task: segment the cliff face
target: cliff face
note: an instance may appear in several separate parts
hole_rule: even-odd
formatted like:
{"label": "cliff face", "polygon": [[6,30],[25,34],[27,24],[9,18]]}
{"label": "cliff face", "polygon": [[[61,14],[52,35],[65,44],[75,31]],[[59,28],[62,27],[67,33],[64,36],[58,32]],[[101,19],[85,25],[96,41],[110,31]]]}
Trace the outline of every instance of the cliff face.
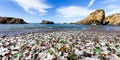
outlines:
{"label": "cliff face", "polygon": [[103,9],[99,9],[95,11],[91,13],[91,14],[81,21],[76,22],[75,24],[85,24],[92,25],[93,24],[98,25],[103,24],[103,20],[105,17],[105,13]]}
{"label": "cliff face", "polygon": [[120,25],[120,13],[116,13],[118,14],[114,14],[109,16],[104,19],[104,24],[111,25]]}
{"label": "cliff face", "polygon": [[23,19],[10,17],[0,17],[0,24],[26,24],[26,23]]}

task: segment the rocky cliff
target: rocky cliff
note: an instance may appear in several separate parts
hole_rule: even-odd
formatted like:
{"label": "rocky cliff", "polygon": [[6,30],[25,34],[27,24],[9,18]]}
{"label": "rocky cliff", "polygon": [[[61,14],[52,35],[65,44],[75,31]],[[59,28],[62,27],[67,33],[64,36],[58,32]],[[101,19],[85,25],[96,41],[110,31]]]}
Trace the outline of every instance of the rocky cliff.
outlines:
{"label": "rocky cliff", "polygon": [[91,24],[99,25],[103,24],[103,21],[105,17],[105,13],[103,9],[99,9],[95,11],[90,14],[88,15],[90,16],[88,16],[84,19],[75,23],[76,24],[84,24],[93,25]]}
{"label": "rocky cliff", "polygon": [[104,24],[109,25],[120,25],[120,13],[116,13],[118,14],[114,14],[109,16],[104,19]]}
{"label": "rocky cliff", "polygon": [[26,23],[23,19],[10,17],[0,17],[0,24],[26,24]]}

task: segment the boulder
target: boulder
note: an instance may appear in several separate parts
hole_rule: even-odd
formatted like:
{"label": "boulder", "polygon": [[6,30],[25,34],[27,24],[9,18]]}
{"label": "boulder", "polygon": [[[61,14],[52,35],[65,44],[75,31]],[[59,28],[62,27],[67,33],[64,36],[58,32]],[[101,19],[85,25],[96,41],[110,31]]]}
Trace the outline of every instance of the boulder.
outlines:
{"label": "boulder", "polygon": [[115,14],[108,16],[104,19],[104,24],[107,25],[120,25],[120,13],[116,13],[118,14]]}
{"label": "boulder", "polygon": [[54,24],[54,22],[52,21],[42,20],[41,24]]}
{"label": "boulder", "polygon": [[76,24],[81,24],[94,25],[99,25],[103,24],[103,21],[105,17],[105,13],[103,9],[99,9],[95,11],[90,14],[88,15],[90,16],[88,16],[84,19],[75,23]]}
{"label": "boulder", "polygon": [[23,19],[10,17],[0,17],[0,24],[26,24],[26,23]]}

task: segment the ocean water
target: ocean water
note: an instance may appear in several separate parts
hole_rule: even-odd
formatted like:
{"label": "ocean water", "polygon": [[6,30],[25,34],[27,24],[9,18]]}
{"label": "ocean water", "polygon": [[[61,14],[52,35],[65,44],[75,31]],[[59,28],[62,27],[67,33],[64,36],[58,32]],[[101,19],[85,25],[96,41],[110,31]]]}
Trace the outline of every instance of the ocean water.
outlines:
{"label": "ocean water", "polygon": [[101,25],[94,26],[92,25],[85,25],[71,24],[58,24],[60,23],[56,24],[43,24],[35,23],[32,23],[28,24],[0,24],[0,36],[6,35],[7,36],[8,35],[25,33],[34,32],[50,31],[61,30],[101,30],[105,31],[109,30],[120,31],[120,26],[115,26]]}

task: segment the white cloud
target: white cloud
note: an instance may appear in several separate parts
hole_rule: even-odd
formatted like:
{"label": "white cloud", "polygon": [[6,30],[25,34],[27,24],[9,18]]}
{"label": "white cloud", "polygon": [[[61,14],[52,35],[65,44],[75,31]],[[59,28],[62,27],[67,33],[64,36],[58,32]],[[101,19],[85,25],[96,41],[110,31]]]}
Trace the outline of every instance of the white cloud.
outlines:
{"label": "white cloud", "polygon": [[120,13],[120,5],[115,4],[117,5],[113,4],[109,4],[111,5],[107,5],[105,9],[106,9],[106,16],[118,13]]}
{"label": "white cloud", "polygon": [[86,16],[93,11],[95,10],[89,10],[86,8],[75,6],[69,6],[67,7],[62,7],[57,9],[57,12],[64,17],[71,17],[82,16]]}
{"label": "white cloud", "polygon": [[45,9],[52,8],[50,5],[46,4],[45,4],[43,0],[9,0],[16,3],[20,6],[27,12],[31,14],[42,13],[47,13],[47,10]]}
{"label": "white cloud", "polygon": [[88,7],[92,6],[95,0],[91,0],[88,6]]}
{"label": "white cloud", "polygon": [[112,15],[113,14],[120,13],[120,8],[116,8],[118,9],[113,9],[109,11],[106,12],[106,16]]}
{"label": "white cloud", "polygon": [[112,10],[112,9],[116,9],[120,8],[120,5],[116,5],[110,4],[112,5],[109,5],[105,8]]}

